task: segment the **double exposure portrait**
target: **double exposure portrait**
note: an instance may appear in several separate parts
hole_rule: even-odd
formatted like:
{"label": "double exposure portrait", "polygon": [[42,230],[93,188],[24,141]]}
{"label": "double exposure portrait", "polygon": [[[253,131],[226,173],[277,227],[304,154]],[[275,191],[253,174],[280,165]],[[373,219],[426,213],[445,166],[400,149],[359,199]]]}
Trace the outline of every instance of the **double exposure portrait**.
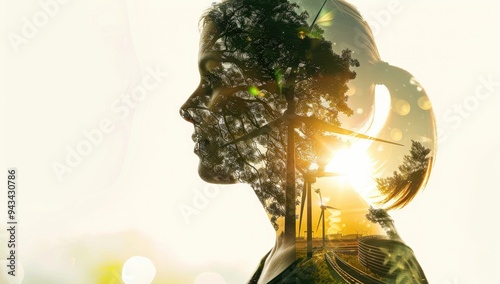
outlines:
{"label": "double exposure portrait", "polygon": [[32,1],[1,1],[3,42],[0,78],[0,162],[3,166],[3,188],[0,195],[0,284],[439,284],[500,283],[497,276],[500,248],[498,224],[500,139],[494,123],[500,120],[500,43],[498,36],[500,1],[367,0],[73,0],[36,0]]}
{"label": "double exposure portrait", "polygon": [[[193,126],[194,153],[199,157],[198,175],[206,182],[220,184],[247,183],[251,185],[276,231],[276,244],[263,259],[249,283],[428,283],[412,250],[399,236],[388,210],[404,207],[424,188],[431,170],[435,153],[436,131],[432,107],[424,88],[408,71],[383,61],[378,52],[372,32],[355,7],[344,1],[227,0],[214,5],[202,16],[199,49],[199,83],[180,109],[181,116]],[[318,188],[314,185],[321,177],[333,180],[328,187]],[[320,203],[311,203],[318,198]]]}

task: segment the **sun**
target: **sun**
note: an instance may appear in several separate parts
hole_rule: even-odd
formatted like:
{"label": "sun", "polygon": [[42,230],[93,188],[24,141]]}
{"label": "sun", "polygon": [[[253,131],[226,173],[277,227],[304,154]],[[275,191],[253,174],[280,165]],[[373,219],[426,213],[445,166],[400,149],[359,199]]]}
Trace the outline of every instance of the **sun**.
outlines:
{"label": "sun", "polygon": [[[324,171],[338,173],[343,176],[336,178],[341,182],[349,185],[368,201],[376,191],[376,178],[380,177],[380,164],[377,168],[377,161],[370,156],[368,150],[374,142],[369,140],[353,139],[349,148],[342,148],[334,151],[329,163],[325,167]],[[370,136],[377,137],[380,132],[384,127],[391,109],[391,99],[388,89],[382,85],[375,85],[375,99],[374,112],[371,120],[358,130],[360,132]]]}
{"label": "sun", "polygon": [[355,144],[350,147],[340,149],[334,152],[330,161],[325,167],[325,172],[331,172],[340,174],[341,176],[336,178],[341,182],[349,185],[364,197],[367,197],[372,192],[376,185],[376,180],[375,182],[376,174],[375,163],[368,154],[366,148]]}

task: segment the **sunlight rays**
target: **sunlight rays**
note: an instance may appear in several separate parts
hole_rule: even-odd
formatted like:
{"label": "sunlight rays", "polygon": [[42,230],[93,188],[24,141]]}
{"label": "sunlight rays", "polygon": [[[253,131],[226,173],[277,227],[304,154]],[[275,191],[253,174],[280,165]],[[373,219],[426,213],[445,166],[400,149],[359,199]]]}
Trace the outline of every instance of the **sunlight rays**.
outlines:
{"label": "sunlight rays", "polygon": [[[325,171],[337,173],[343,175],[337,179],[341,183],[349,185],[367,200],[376,188],[376,183],[375,179],[380,175],[380,166],[376,160],[372,158],[369,152],[369,148],[374,141],[358,139],[353,139],[351,143],[350,147],[343,148],[333,151],[330,161],[325,167]],[[373,117],[369,125],[365,126],[363,133],[367,135],[376,137],[383,128],[387,120],[388,115],[390,111],[390,95],[386,87],[382,85],[377,85],[375,89],[376,98],[375,101],[375,109]]]}

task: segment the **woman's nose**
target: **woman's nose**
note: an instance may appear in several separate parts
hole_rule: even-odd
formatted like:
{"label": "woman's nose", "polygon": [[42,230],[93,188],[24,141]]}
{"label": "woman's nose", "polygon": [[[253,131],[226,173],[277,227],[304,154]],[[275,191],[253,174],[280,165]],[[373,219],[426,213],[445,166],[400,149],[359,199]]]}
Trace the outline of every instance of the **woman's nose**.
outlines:
{"label": "woman's nose", "polygon": [[185,106],[181,107],[179,111],[182,118],[188,122],[193,123],[194,123],[194,119],[190,112],[188,111],[190,110],[183,107]]}
{"label": "woman's nose", "polygon": [[191,123],[194,123],[195,121],[193,114],[194,113],[196,109],[206,108],[206,106],[204,102],[203,104],[204,99],[203,99],[206,95],[206,91],[200,84],[196,90],[193,93],[185,102],[180,108],[179,112],[181,117],[185,120]]}

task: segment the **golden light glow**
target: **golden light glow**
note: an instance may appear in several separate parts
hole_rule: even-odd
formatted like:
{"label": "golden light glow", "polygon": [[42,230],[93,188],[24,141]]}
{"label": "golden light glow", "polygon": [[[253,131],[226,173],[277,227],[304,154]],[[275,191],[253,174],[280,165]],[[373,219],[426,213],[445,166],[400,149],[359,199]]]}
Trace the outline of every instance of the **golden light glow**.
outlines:
{"label": "golden light glow", "polygon": [[351,186],[359,193],[366,198],[370,192],[374,187],[375,184],[373,178],[375,174],[374,163],[370,158],[365,149],[358,147],[352,146],[348,148],[341,149],[334,153],[332,158],[325,168],[325,171],[337,173],[341,174],[342,176],[338,178],[341,182],[346,182]]}
{"label": "golden light glow", "polygon": [[[337,150],[333,155],[330,161],[325,168],[325,171],[338,173],[345,176],[337,178],[340,181],[348,184],[352,187],[367,200],[376,187],[375,178],[379,177],[375,166],[375,162],[368,153],[368,149],[374,141],[357,139],[351,142],[351,148],[345,148]],[[377,137],[380,131],[384,128],[388,115],[390,111],[391,101],[389,92],[385,86],[381,85],[376,85],[375,90],[375,101],[374,114],[372,119],[366,126],[361,128],[360,132],[367,134],[367,135]]]}
{"label": "golden light glow", "polygon": [[331,211],[329,212],[330,214],[328,218],[328,223],[329,225],[326,231],[327,231],[327,234],[333,234],[342,231],[343,228],[341,224],[342,218],[340,217],[341,213],[340,211],[334,210],[336,211]]}

